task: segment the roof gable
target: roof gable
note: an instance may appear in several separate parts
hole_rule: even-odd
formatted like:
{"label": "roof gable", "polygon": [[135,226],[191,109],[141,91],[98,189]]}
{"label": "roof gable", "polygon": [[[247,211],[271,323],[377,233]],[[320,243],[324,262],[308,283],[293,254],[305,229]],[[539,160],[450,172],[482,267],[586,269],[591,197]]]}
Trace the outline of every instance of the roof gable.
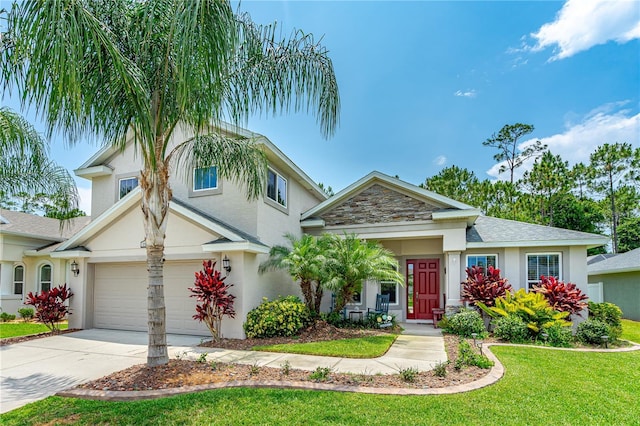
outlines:
{"label": "roof gable", "polygon": [[71,219],[63,223],[57,219],[45,217],[27,213],[7,210],[2,210],[0,224],[0,232],[32,238],[40,239],[59,242],[68,238],[81,229],[91,221],[90,217],[84,216]]}
{"label": "roof gable", "polygon": [[640,271],[640,248],[635,249],[621,254],[616,254],[599,261],[593,263],[589,263],[587,267],[588,274],[592,275],[614,273],[629,272]]}
{"label": "roof gable", "polygon": [[336,225],[345,225],[367,223],[385,223],[432,220],[434,212],[441,212],[451,210],[467,210],[477,215],[477,211],[470,206],[402,181],[379,172],[374,171],[330,198],[304,213],[300,219],[304,220],[312,218],[321,218],[327,226]]}

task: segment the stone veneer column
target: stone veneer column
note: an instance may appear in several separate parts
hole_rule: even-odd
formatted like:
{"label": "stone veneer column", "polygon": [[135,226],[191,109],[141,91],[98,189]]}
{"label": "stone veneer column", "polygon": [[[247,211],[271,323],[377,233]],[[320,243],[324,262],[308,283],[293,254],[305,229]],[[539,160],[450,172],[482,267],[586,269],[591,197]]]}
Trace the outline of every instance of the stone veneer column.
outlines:
{"label": "stone veneer column", "polygon": [[445,309],[447,312],[451,311],[453,307],[457,307],[461,305],[461,297],[460,293],[461,285],[461,275],[460,256],[461,252],[446,252],[446,296],[447,297]]}

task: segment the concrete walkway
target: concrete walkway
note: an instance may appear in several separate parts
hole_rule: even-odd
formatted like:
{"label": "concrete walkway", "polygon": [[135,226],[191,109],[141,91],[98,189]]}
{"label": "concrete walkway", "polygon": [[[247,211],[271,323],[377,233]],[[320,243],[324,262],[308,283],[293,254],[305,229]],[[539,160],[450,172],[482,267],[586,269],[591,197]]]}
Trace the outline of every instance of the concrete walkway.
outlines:
{"label": "concrete walkway", "polygon": [[198,347],[184,353],[191,359],[196,359],[203,353],[207,353],[207,361],[229,362],[252,365],[274,367],[279,368],[288,361],[290,368],[312,371],[319,367],[330,367],[334,372],[364,374],[397,374],[401,369],[414,368],[420,371],[427,371],[433,369],[436,364],[447,361],[443,338],[439,329],[433,329],[432,325],[422,324],[401,324],[405,330],[396,340],[387,353],[380,357],[368,359],[339,358],[333,357],[250,351],[245,351]]}

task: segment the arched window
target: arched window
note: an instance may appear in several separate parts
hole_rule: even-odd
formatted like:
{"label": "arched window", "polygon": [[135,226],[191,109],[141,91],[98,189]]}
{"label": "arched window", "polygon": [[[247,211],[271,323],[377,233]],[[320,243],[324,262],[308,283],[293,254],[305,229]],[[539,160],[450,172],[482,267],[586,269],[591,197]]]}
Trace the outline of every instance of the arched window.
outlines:
{"label": "arched window", "polygon": [[52,268],[50,264],[45,264],[40,267],[39,282],[39,287],[42,292],[51,290],[52,278]]}
{"label": "arched window", "polygon": [[20,265],[14,266],[13,281],[14,295],[22,295],[24,286],[24,266]]}

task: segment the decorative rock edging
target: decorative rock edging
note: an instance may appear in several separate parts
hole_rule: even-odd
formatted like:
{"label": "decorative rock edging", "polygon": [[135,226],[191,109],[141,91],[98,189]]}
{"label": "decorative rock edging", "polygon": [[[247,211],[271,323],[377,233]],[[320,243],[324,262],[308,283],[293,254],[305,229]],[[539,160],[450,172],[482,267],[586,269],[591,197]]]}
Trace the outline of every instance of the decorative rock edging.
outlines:
{"label": "decorative rock edging", "polygon": [[262,381],[246,380],[207,384],[165,389],[136,391],[103,391],[79,388],[75,388],[56,393],[57,396],[106,401],[130,401],[160,398],[218,389],[242,387],[292,389],[345,392],[385,395],[437,395],[461,393],[479,389],[496,383],[504,374],[504,367],[490,349],[490,346],[510,346],[534,348],[557,350],[567,350],[585,352],[627,352],[640,350],[640,345],[630,341],[632,346],[623,348],[607,349],[569,348],[560,348],[543,346],[521,345],[502,343],[487,343],[485,354],[495,364],[483,378],[470,383],[440,388],[419,389],[415,388],[384,388],[338,385],[323,383],[292,381]]}

